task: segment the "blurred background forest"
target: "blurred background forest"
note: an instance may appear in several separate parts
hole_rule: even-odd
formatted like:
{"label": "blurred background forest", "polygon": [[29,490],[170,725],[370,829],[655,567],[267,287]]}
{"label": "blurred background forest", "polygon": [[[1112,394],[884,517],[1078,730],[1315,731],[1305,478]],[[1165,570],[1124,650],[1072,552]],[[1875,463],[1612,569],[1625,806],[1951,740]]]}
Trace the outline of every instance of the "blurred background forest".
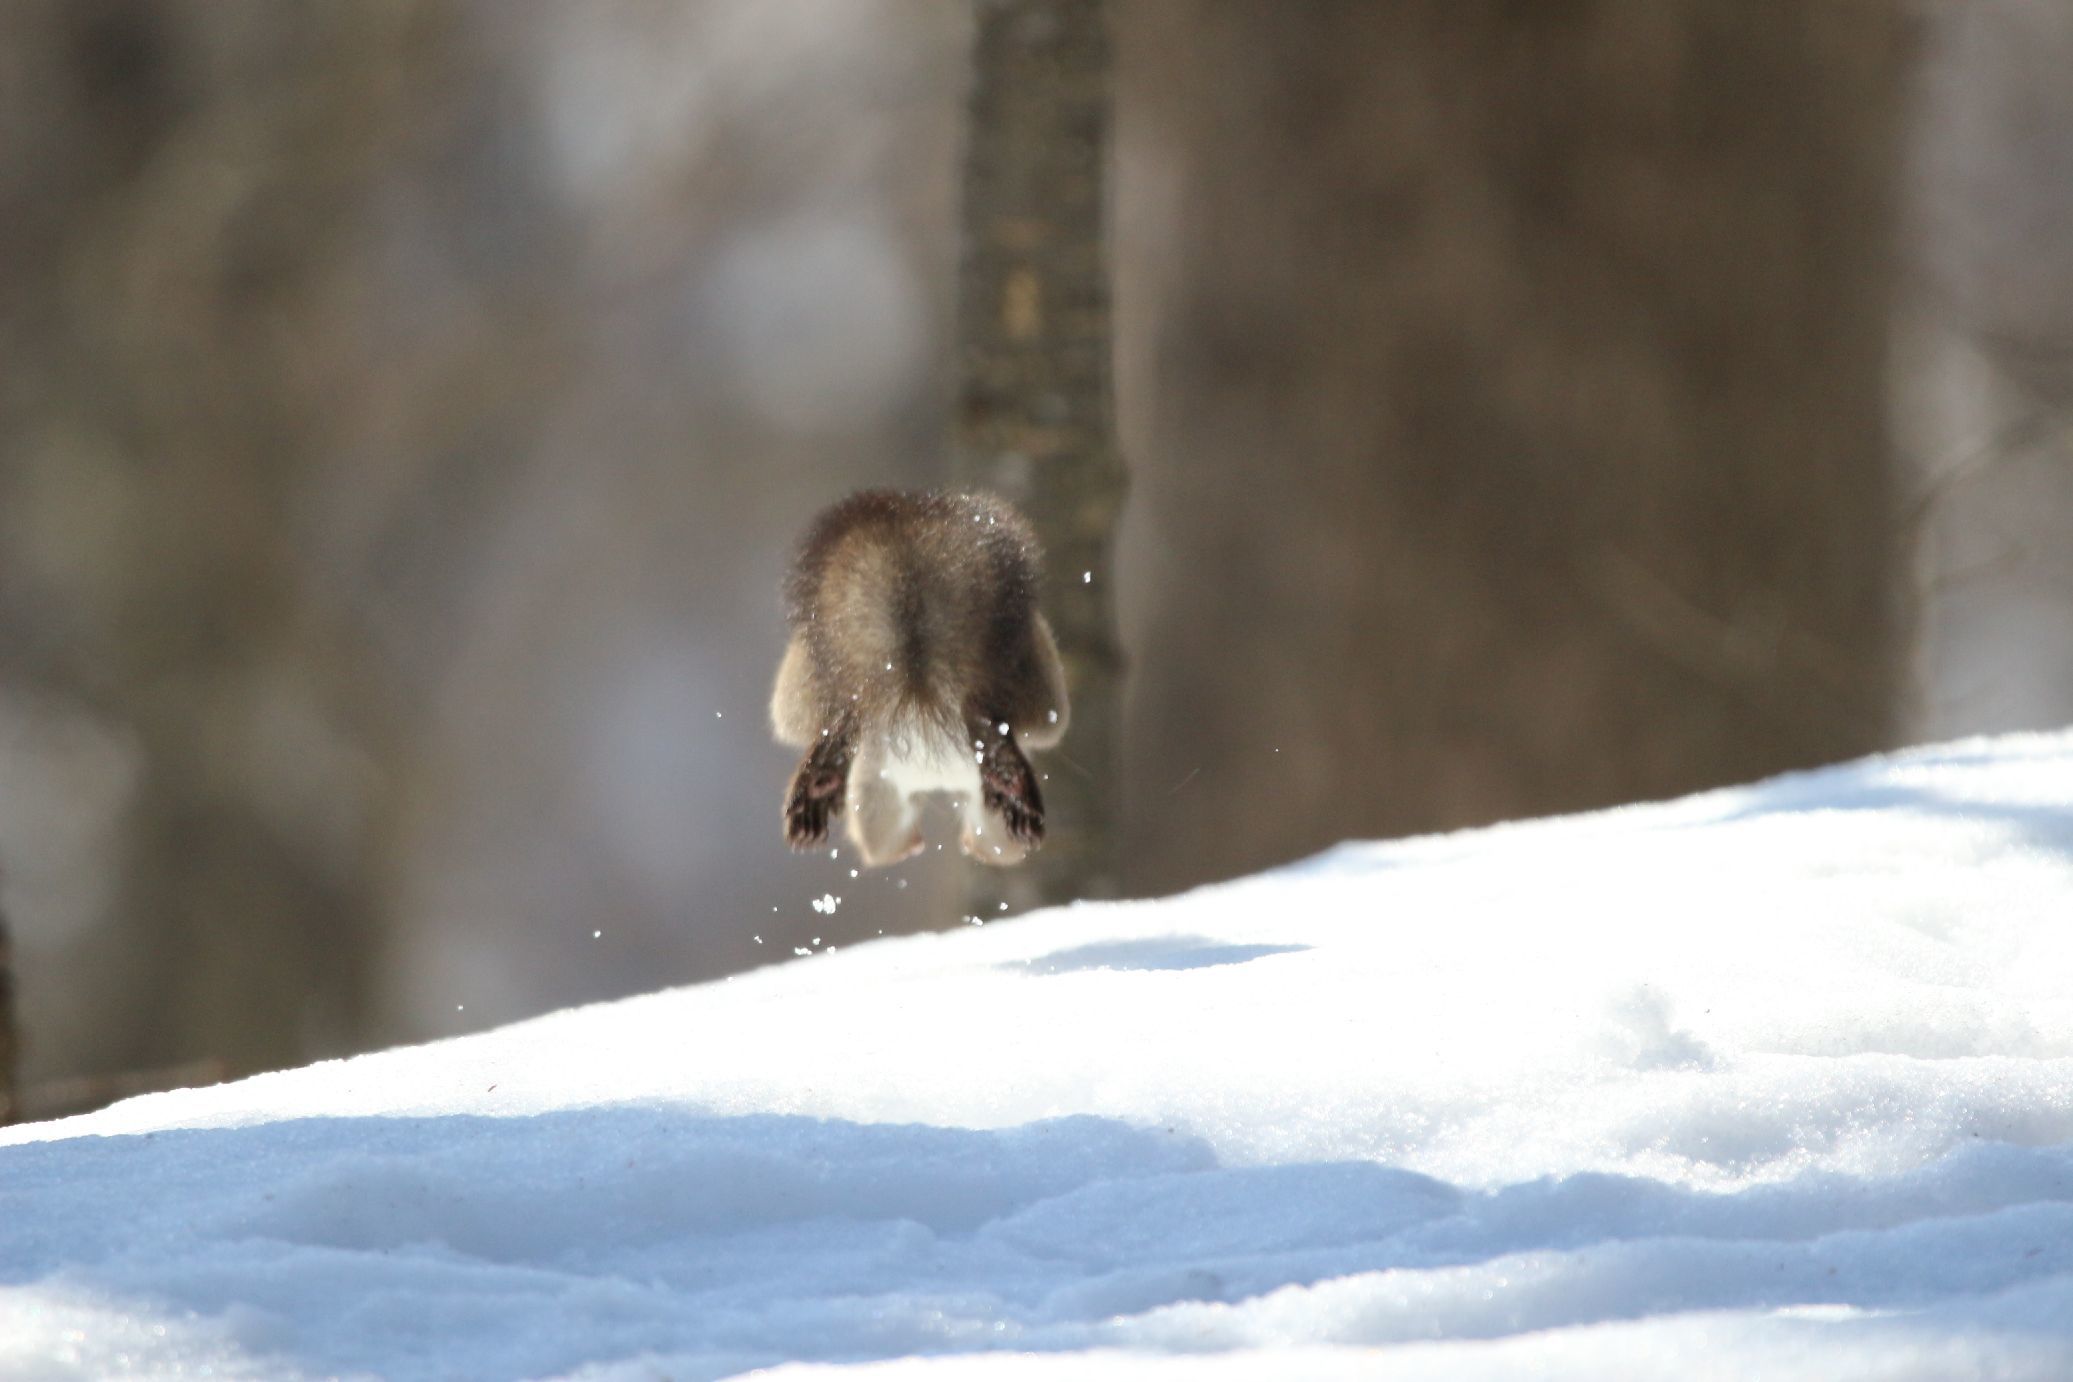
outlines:
{"label": "blurred background forest", "polygon": [[[0,901],[12,922],[27,1083],[212,1060],[233,1073],[486,1026],[555,1007],[725,974],[817,947],[957,921],[962,883],[944,858],[852,879],[845,860],[787,855],[776,809],[792,756],[770,743],[763,707],[783,638],[776,590],[787,551],[812,511],[850,488],[948,479],[959,168],[973,13],[953,0],[3,0],[0,41]],[[1112,220],[1119,434],[1132,479],[1114,580],[1129,668],[1122,767],[1124,889],[1172,891],[1332,844],[1679,792],[1929,738],[2073,721],[2073,5],[2060,0],[1744,4],[1744,0],[1115,0]]]}

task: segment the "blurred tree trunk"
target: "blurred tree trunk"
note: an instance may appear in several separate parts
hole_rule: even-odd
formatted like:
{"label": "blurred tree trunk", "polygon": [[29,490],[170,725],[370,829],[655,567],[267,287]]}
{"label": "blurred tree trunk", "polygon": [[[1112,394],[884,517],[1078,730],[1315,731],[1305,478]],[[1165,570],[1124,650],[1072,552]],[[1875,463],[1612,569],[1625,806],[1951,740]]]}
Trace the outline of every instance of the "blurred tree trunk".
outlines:
{"label": "blurred tree trunk", "polygon": [[1008,496],[1030,516],[1047,550],[1048,575],[1042,603],[1057,635],[1071,690],[1071,724],[1062,746],[1042,757],[1049,830],[1046,846],[1012,873],[985,873],[975,884],[985,912],[1112,894],[1115,890],[1116,778],[1121,662],[1114,626],[1111,553],[1125,482],[1112,427],[1110,305],[1104,222],[1110,68],[1105,0],[978,0],[962,216],[963,246],[958,331],[960,384],[957,443],[964,482]]}
{"label": "blurred tree trunk", "polygon": [[105,932],[110,1007],[91,1051],[67,1052],[71,1068],[150,1068],[208,1056],[245,1071],[350,1049],[365,1013],[376,942],[383,697],[354,633],[308,594],[294,519],[343,397],[338,306],[364,297],[350,267],[364,228],[356,206],[398,126],[392,96],[408,54],[430,34],[420,6],[47,2],[12,5],[4,31],[28,109],[9,132],[0,331],[20,369],[0,408],[0,498],[21,521],[1,617],[13,675],[118,726],[142,767],[129,808],[115,921]]}
{"label": "blurred tree trunk", "polygon": [[1899,5],[1738,5],[1709,0],[1421,0],[1330,4],[1125,3],[1118,45],[1136,206],[1125,206],[1126,396],[1143,404],[1125,420],[1147,532],[1128,632],[1144,668],[1132,685],[1124,848],[1132,888],[1161,889],[1279,861],[1348,837],[1395,835],[1681,792],[1873,751],[1893,742],[1906,636],[1883,393],[1905,33]]}
{"label": "blurred tree trunk", "polygon": [[17,1011],[15,1006],[13,957],[5,913],[0,913],[0,1123],[12,1122],[18,1114],[18,1096],[19,1059]]}

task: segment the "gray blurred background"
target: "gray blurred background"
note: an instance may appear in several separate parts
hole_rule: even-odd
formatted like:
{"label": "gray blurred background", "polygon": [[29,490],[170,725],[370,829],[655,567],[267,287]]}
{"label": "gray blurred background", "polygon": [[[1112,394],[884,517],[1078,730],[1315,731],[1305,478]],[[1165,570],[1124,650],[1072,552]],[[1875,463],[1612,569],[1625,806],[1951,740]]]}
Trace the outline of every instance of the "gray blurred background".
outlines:
{"label": "gray blurred background", "polygon": [[[763,703],[783,638],[776,589],[789,544],[814,509],[854,487],[947,478],[959,169],[971,12],[947,0],[0,0],[0,900],[12,922],[28,1082],[209,1061],[232,1073],[455,1032],[958,919],[962,883],[944,859],[852,879],[847,860],[786,854],[776,811],[791,756],[769,743]],[[1133,480],[1115,591],[1131,666],[1123,771],[1125,885],[1145,894],[1238,874],[1351,837],[1403,834],[1678,792],[1924,739],[2073,720],[2073,5],[2060,0],[1748,5],[1742,0],[1407,0],[1386,4],[1117,0],[1113,206],[1119,429]]]}

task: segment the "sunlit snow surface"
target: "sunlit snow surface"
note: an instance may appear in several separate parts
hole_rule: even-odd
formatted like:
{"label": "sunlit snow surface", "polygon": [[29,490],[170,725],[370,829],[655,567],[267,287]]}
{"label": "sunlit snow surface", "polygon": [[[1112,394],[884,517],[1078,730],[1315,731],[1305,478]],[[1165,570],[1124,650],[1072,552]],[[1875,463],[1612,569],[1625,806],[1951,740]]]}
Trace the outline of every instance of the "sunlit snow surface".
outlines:
{"label": "sunlit snow surface", "polygon": [[2073,1377],[2073,734],[1968,743],[1663,805],[1396,844],[1348,846],[1276,873],[1159,902],[1090,906],[818,956],[725,982],[555,1015],[495,1033],[123,1104],[96,1116],[6,1131],[0,1145],[0,1376],[716,1377],[764,1365],[926,1379],[1412,1377]]}

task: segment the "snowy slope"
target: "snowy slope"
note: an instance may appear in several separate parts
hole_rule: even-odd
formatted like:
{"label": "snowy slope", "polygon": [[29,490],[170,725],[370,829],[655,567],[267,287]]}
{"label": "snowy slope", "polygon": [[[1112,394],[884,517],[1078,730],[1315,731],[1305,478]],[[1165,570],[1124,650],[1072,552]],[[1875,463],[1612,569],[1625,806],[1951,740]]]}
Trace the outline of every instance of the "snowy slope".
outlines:
{"label": "snowy slope", "polygon": [[715,984],[553,1015],[502,1031],[122,1104],[97,1115],[0,1133],[0,1377],[261,1376],[700,1378],[790,1362],[792,1378],[847,1364],[868,1377],[1847,1377],[2073,1377],[2073,734],[1967,743],[1673,803],[1396,844],[1348,846],[1279,872],[1159,902],[1089,906],[819,956]]}

